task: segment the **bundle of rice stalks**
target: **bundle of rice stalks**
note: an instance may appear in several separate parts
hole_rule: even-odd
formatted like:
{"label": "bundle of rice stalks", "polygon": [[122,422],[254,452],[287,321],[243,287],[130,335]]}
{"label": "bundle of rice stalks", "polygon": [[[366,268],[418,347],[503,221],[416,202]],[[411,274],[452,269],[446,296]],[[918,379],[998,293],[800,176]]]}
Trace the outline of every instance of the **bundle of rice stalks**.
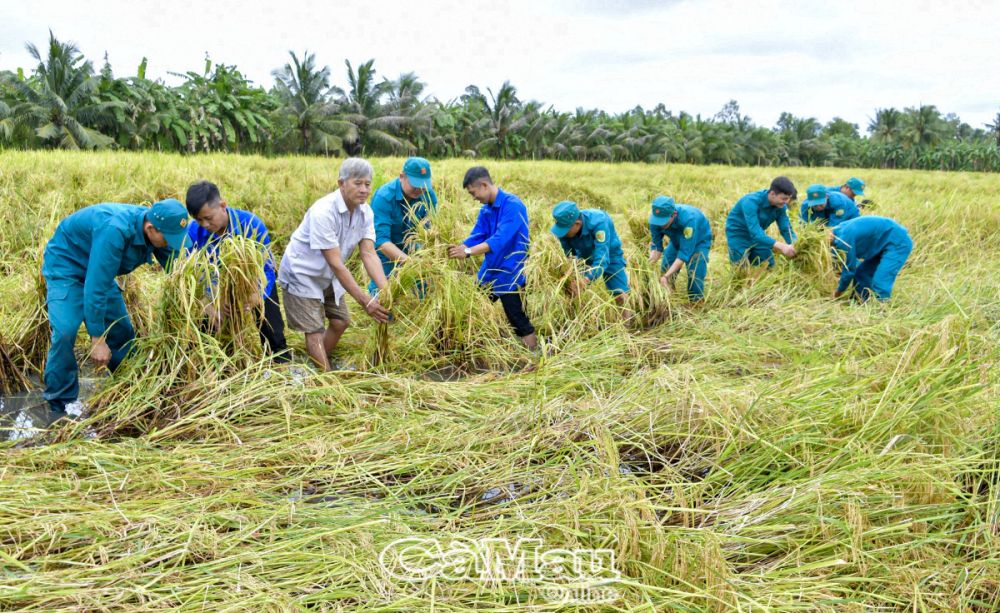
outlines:
{"label": "bundle of rice stalks", "polygon": [[660,262],[648,262],[648,252],[644,251],[642,246],[630,245],[627,250],[627,258],[630,290],[627,303],[635,315],[634,325],[647,328],[659,325],[670,320],[672,315],[671,296],[672,292],[685,292],[686,285],[682,279],[676,279],[675,283],[676,289],[672,290],[664,287],[660,282]]}
{"label": "bundle of rice stalks", "polygon": [[0,317],[4,324],[0,334],[0,391],[11,393],[28,387],[30,373],[41,373],[44,369],[50,334],[46,306],[46,288],[44,279],[36,266],[36,272],[30,281],[13,276],[0,293],[4,304],[0,308]]}
{"label": "bundle of rice stalks", "polygon": [[796,255],[792,261],[796,269],[806,275],[827,278],[833,271],[833,263],[830,239],[830,230],[824,226],[817,224],[802,224],[797,230],[798,237],[794,244]]}
{"label": "bundle of rice stalks", "polygon": [[527,304],[528,312],[536,328],[541,328],[550,340],[584,338],[597,334],[602,329],[621,320],[620,310],[600,279],[584,285],[584,275],[587,267],[583,261],[564,254],[558,242],[550,237],[536,243],[525,267],[525,272],[530,298]]}
{"label": "bundle of rice stalks", "polygon": [[477,286],[475,274],[466,261],[449,261],[441,248],[422,250],[412,253],[408,262],[396,268],[389,280],[389,287],[378,296],[381,303],[391,309],[393,320],[385,324],[373,324],[374,333],[369,336],[368,351],[372,365],[390,364],[395,368],[402,367],[420,369],[440,367],[446,364],[469,369],[503,369],[522,359],[518,356],[517,345],[499,303],[491,303],[485,290]]}
{"label": "bundle of rice stalks", "polygon": [[21,336],[21,346],[23,350],[23,361],[38,372],[43,372],[50,338],[50,329],[47,310],[47,288],[45,279],[41,272],[42,258],[42,247],[37,252],[37,264],[33,267],[35,272],[33,277],[35,300],[28,324]]}
{"label": "bundle of rice stalks", "polygon": [[831,247],[830,240],[830,229],[816,224],[804,224],[798,230],[798,236],[794,246],[796,250],[796,256],[791,261],[792,268],[798,273],[799,282],[815,290],[815,294],[821,296],[831,294],[836,272],[834,266],[834,251]]}
{"label": "bundle of rice stalks", "polygon": [[218,260],[210,262],[211,270],[218,280],[216,290],[213,294],[214,307],[222,313],[219,337],[236,353],[244,353],[255,358],[260,358],[262,349],[259,339],[258,332],[263,313],[261,296],[267,282],[263,269],[264,263],[269,254],[258,242],[244,237],[232,237],[221,242],[218,251]]}
{"label": "bundle of rice stalks", "polygon": [[[160,297],[146,335],[137,339],[132,357],[116,372],[111,385],[91,399],[92,414],[99,417],[104,413],[120,418],[123,411],[135,419],[155,420],[158,414],[180,412],[195,400],[200,390],[235,372],[259,364],[262,351],[258,337],[259,296],[265,280],[262,267],[263,257],[259,243],[235,237],[221,242],[217,259],[202,251],[196,251],[189,257],[176,260],[163,281]],[[221,324],[214,334],[206,314],[206,301],[222,313]],[[140,398],[148,398],[148,403],[135,401]]]}
{"label": "bundle of rice stalks", "polygon": [[643,245],[650,241],[650,236],[649,221],[647,216],[637,213],[626,213],[626,220],[632,239],[636,244]]}

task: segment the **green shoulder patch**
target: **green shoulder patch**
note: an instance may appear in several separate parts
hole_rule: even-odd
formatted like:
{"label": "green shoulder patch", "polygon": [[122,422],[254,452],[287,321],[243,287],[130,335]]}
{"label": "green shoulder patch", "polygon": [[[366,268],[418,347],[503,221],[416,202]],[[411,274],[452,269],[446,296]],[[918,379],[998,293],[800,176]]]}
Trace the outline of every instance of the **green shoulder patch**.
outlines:
{"label": "green shoulder patch", "polygon": [[839,216],[843,216],[845,211],[843,210],[845,209],[840,209],[836,210],[836,215]]}
{"label": "green shoulder patch", "polygon": [[693,235],[693,231],[694,233],[693,227],[685,227],[683,233],[683,234],[685,238],[690,239]]}
{"label": "green shoulder patch", "polygon": [[598,230],[595,234],[595,238],[597,242],[601,242],[601,243],[605,242],[606,238],[606,233],[602,230]]}

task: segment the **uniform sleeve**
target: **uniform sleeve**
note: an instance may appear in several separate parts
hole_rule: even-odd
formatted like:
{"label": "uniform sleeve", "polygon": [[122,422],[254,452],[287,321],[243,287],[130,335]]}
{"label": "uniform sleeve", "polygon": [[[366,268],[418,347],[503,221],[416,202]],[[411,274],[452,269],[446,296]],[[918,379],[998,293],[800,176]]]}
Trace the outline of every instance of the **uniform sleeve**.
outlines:
{"label": "uniform sleeve", "polygon": [[88,334],[92,337],[103,336],[107,327],[106,316],[109,294],[113,289],[115,276],[121,263],[126,241],[123,232],[115,226],[105,226],[96,230],[93,237],[84,286],[84,320]]}
{"label": "uniform sleeve", "polygon": [[649,226],[652,239],[651,246],[651,251],[664,252],[663,242],[664,234],[661,227],[650,224]]}
{"label": "uniform sleeve", "polygon": [[[676,257],[682,260],[685,264],[689,263],[695,252],[697,238],[693,225],[682,229],[680,238],[677,245],[677,253]],[[686,231],[690,228],[690,232]]]}
{"label": "uniform sleeve", "polygon": [[[841,199],[837,199],[836,203],[832,202],[830,204],[836,204],[835,210],[830,216],[830,226],[833,227],[843,222],[860,216],[860,211],[854,201],[845,196]],[[835,214],[837,210],[843,211],[841,215]],[[834,197],[831,194],[831,199]]]}
{"label": "uniform sleeve", "polygon": [[844,252],[845,256],[845,260],[837,289],[837,293],[845,291],[850,284],[854,277],[859,264],[856,255],[854,247],[850,245]]}
{"label": "uniform sleeve", "polygon": [[[781,235],[787,244],[792,244],[797,237],[791,226],[787,211],[787,207],[784,207],[779,210],[777,218],[777,224]],[[776,241],[772,241],[772,246]]]}
{"label": "uniform sleeve", "polygon": [[472,247],[484,242],[488,236],[486,230],[485,212],[486,210],[485,206],[481,208],[475,224],[468,238],[462,244],[467,247]]}
{"label": "uniform sleeve", "polygon": [[200,227],[197,223],[189,223],[187,231],[187,237],[188,239],[184,247],[184,255],[187,255],[194,251],[203,247],[205,242],[201,240],[200,231],[199,233]]}
{"label": "uniform sleeve", "polygon": [[748,231],[752,239],[755,244],[769,248],[773,248],[776,242],[776,240],[767,235],[761,226],[757,216],[757,205],[752,199],[746,198],[738,202],[736,206],[739,207]]}
{"label": "uniform sleeve", "polygon": [[673,263],[677,258],[678,252],[677,247],[672,240],[668,245],[663,254],[661,261],[661,272],[665,272]]}
{"label": "uniform sleeve", "polygon": [[[606,221],[603,221],[594,228],[595,236],[591,267],[584,276],[592,281],[601,276],[609,262],[610,257],[609,252],[609,244],[611,232]],[[599,241],[597,238],[599,231],[604,240]]]}
{"label": "uniform sleeve", "polygon": [[243,235],[257,242],[266,247],[269,247],[271,242],[268,231],[265,224],[260,218],[254,216],[249,219],[249,227],[245,229]]}
{"label": "uniform sleeve", "polygon": [[262,248],[264,259],[264,269],[266,275],[269,271],[273,273],[275,266],[275,260],[272,252],[270,248],[271,240],[266,225],[259,217],[253,216],[251,219],[251,226],[248,238],[251,238],[260,244]]}
{"label": "uniform sleeve", "polygon": [[846,203],[845,210],[845,214],[841,221],[847,221],[861,216],[860,210],[854,200],[848,198]]}
{"label": "uniform sleeve", "polygon": [[523,204],[516,206],[509,203],[502,210],[495,232],[484,241],[490,246],[491,253],[509,253],[516,247],[518,240],[528,225],[527,212]]}
{"label": "uniform sleeve", "polygon": [[316,250],[321,250],[339,248],[340,246],[338,235],[338,222],[332,213],[332,208],[321,207],[311,210],[309,214],[309,236],[310,248]]}
{"label": "uniform sleeve", "polygon": [[392,225],[391,204],[386,198],[382,197],[377,193],[371,205],[374,217],[374,239],[375,247],[377,248],[386,243],[391,241],[391,231]]}

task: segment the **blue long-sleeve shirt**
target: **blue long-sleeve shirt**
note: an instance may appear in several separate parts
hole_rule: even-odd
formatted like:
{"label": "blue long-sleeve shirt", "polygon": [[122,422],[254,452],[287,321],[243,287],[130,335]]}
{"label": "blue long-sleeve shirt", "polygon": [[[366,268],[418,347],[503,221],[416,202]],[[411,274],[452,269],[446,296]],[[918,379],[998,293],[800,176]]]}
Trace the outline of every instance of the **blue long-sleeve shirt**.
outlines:
{"label": "blue long-sleeve shirt", "polygon": [[523,269],[528,255],[529,245],[529,234],[528,215],[525,205],[518,197],[498,189],[497,195],[493,203],[485,204],[481,207],[475,224],[469,236],[463,243],[467,248],[486,242],[491,249],[485,256],[477,276],[479,284],[484,286],[491,285],[492,291],[500,293],[516,291],[525,284]]}
{"label": "blue long-sleeve shirt", "polygon": [[[410,253],[410,247],[407,243],[407,239],[417,224],[425,219],[429,212],[436,210],[438,199],[434,189],[428,189],[419,200],[409,201],[403,192],[400,179],[396,178],[382,186],[375,192],[371,204],[374,215],[376,249],[389,241],[405,253]],[[379,250],[378,255],[384,263],[390,260]]]}
{"label": "blue long-sleeve shirt", "polygon": [[620,265],[624,267],[624,257],[620,240],[611,217],[605,212],[599,209],[585,209],[580,212],[583,222],[578,233],[573,238],[563,237],[559,239],[565,253],[584,260],[589,267],[584,276],[592,281],[603,275],[610,268],[616,268]]}
{"label": "blue long-sleeve shirt", "polygon": [[[677,259],[681,259],[684,263],[688,263],[700,247],[706,248],[710,247],[713,237],[708,219],[700,209],[686,204],[678,204],[676,218],[667,230],[663,230],[662,226],[649,225],[652,238],[651,250],[660,252],[664,252],[664,238],[669,239],[669,243],[677,248]],[[673,262],[663,262],[668,266]]]}
{"label": "blue long-sleeve shirt", "polygon": [[267,282],[263,292],[265,298],[272,296],[275,285],[276,274],[274,257],[270,250],[271,242],[268,231],[263,221],[253,213],[233,207],[227,207],[229,218],[229,224],[224,235],[220,236],[203,228],[196,223],[192,223],[188,228],[188,249],[206,249],[213,258],[217,256],[219,242],[230,236],[241,236],[259,242],[266,251],[264,266],[264,271]]}
{"label": "blue long-sleeve shirt", "polygon": [[785,242],[790,244],[796,239],[788,217],[786,207],[777,207],[770,204],[767,197],[769,190],[764,189],[747,194],[738,200],[728,215],[725,228],[729,244],[745,248],[755,245],[771,249],[777,241],[768,236],[765,231],[772,223],[777,223],[779,231]]}
{"label": "blue long-sleeve shirt", "polygon": [[863,216],[844,222],[833,229],[834,238],[833,247],[844,252],[844,263],[837,292],[845,291],[853,279],[861,262],[878,255],[893,245],[904,247],[909,246],[911,242],[908,231],[896,221],[889,218],[877,216]]}
{"label": "blue long-sleeve shirt", "polygon": [[800,219],[806,222],[818,222],[832,228],[847,220],[859,217],[861,213],[854,201],[838,190],[836,191],[827,191],[828,201],[826,206],[822,211],[808,206],[803,202],[800,208]]}
{"label": "blue long-sleeve shirt", "polygon": [[84,287],[83,303],[84,323],[90,337],[100,337],[107,329],[106,315],[110,296],[119,291],[115,283],[115,276],[127,274],[143,264],[150,263],[154,257],[165,269],[173,252],[168,248],[156,248],[147,242],[143,229],[149,208],[131,204],[103,203],[83,208],[62,220],[46,246],[42,271],[48,283],[52,284],[64,281],[82,283]]}

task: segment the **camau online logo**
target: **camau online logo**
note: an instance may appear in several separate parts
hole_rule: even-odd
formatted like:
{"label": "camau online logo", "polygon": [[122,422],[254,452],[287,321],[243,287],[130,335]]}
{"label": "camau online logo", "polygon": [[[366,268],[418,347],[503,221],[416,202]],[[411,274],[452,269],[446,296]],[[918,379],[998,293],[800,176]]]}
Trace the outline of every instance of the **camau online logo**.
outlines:
{"label": "camau online logo", "polygon": [[521,538],[514,541],[505,538],[465,539],[456,538],[444,542],[435,538],[408,537],[392,542],[380,552],[379,561],[384,574],[392,580],[409,583],[422,583],[430,580],[443,581],[471,581],[493,586],[518,583],[536,585],[539,597],[550,603],[577,604],[611,603],[621,595],[613,585],[622,578],[616,567],[614,551],[609,549],[543,549],[542,539]]}

